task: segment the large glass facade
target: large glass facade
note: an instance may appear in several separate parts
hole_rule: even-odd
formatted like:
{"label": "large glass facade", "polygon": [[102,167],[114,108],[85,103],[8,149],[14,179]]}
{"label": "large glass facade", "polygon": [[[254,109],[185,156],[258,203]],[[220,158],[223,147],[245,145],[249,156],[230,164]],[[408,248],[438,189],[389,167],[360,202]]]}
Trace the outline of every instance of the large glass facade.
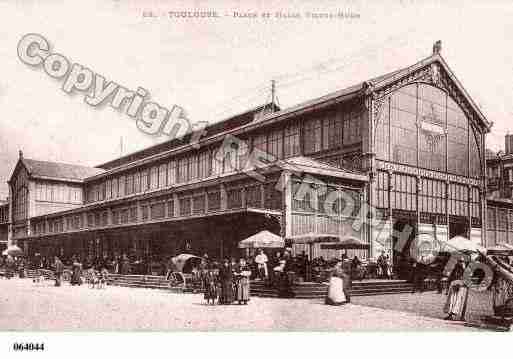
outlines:
{"label": "large glass facade", "polygon": [[463,176],[479,178],[481,174],[481,159],[478,143],[480,138],[457,103],[445,92],[435,87],[421,83],[404,86],[398,90],[387,99],[383,105],[376,131],[376,153],[378,159]]}

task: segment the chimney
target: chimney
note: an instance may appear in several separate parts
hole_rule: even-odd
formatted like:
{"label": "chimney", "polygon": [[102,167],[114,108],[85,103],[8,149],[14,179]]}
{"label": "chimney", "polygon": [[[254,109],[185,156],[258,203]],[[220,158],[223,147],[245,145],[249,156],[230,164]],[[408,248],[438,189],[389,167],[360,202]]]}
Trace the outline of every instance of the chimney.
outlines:
{"label": "chimney", "polygon": [[440,39],[433,44],[433,55],[437,55],[441,53],[442,47],[442,43]]}
{"label": "chimney", "polygon": [[19,153],[19,158],[22,159],[23,159],[23,152],[20,148]]}
{"label": "chimney", "polygon": [[508,133],[508,134],[505,135],[505,154],[507,155],[512,153],[513,151],[513,135]]}

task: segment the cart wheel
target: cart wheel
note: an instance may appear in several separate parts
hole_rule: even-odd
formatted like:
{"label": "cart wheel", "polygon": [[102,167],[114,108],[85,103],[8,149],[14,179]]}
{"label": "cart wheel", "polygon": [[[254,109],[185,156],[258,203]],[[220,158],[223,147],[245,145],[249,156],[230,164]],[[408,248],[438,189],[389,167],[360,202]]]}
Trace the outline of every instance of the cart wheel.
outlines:
{"label": "cart wheel", "polygon": [[172,272],[170,275],[169,279],[169,283],[171,287],[184,286],[185,286],[185,279],[181,273],[177,272]]}

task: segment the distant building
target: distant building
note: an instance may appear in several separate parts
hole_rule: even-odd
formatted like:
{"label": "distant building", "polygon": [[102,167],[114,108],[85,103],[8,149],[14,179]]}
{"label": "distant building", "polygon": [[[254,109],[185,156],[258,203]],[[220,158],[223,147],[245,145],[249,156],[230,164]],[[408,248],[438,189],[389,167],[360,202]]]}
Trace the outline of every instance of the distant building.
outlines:
{"label": "distant building", "polygon": [[0,252],[4,250],[7,246],[8,242],[9,216],[9,204],[8,200],[0,200]]}
{"label": "distant building", "polygon": [[488,194],[487,199],[487,231],[490,242],[495,244],[503,242],[508,243],[513,243],[513,135],[507,134],[505,137],[505,144],[504,151],[495,152],[487,150],[486,154],[487,172],[487,190]]}
{"label": "distant building", "polygon": [[488,193],[489,197],[494,198],[513,198],[513,135],[509,134],[505,136],[505,151],[500,151],[496,153],[487,150],[486,163],[487,161]]}

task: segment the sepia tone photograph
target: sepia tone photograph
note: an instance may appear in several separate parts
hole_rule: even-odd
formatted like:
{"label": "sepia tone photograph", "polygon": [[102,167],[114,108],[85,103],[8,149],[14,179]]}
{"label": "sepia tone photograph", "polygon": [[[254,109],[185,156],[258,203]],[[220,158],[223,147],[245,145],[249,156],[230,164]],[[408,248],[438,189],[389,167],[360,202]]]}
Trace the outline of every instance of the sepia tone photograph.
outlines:
{"label": "sepia tone photograph", "polygon": [[[512,30],[513,2],[369,1],[152,1],[118,0],[83,2],[0,1],[0,108],[0,331],[7,334],[39,333],[130,332],[241,332],[476,333],[501,336],[510,331],[513,320],[513,143]],[[6,340],[7,352],[45,352],[47,342],[28,339]]]}

